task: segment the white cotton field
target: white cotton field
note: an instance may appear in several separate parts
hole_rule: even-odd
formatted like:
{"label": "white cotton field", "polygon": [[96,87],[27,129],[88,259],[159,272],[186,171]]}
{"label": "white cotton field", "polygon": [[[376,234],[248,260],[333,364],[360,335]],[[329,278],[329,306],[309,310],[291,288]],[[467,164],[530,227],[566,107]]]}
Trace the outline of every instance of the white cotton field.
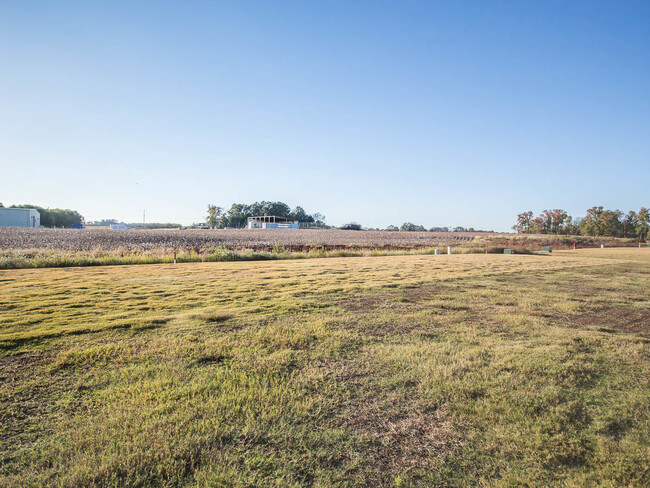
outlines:
{"label": "white cotton field", "polygon": [[200,251],[223,246],[235,250],[247,249],[260,250],[269,250],[278,245],[292,251],[307,250],[320,247],[328,249],[410,249],[451,244],[469,243],[476,237],[485,233],[441,232],[351,231],[323,229],[241,229],[195,230],[174,229],[164,230],[118,230],[98,229],[0,228],[0,250],[41,249],[74,251],[113,250],[136,251],[165,250],[171,249]]}

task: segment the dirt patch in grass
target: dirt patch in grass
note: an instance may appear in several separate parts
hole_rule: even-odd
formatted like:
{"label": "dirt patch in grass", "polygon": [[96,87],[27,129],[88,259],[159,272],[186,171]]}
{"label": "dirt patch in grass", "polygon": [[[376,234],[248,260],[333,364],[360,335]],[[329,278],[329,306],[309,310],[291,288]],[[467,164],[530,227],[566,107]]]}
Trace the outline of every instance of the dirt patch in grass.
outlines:
{"label": "dirt patch in grass", "polygon": [[31,369],[37,365],[42,363],[45,355],[43,353],[31,354],[23,353],[21,354],[11,355],[0,357],[0,384],[7,382],[11,382],[16,379],[16,375],[21,374],[26,370]]}
{"label": "dirt patch in grass", "polygon": [[395,486],[398,481],[415,482],[428,472],[438,469],[441,462],[461,448],[460,440],[451,427],[444,408],[434,409],[418,406],[419,402],[409,390],[416,385],[404,385],[407,390],[383,390],[372,386],[383,373],[376,370],[372,363],[366,363],[366,367],[360,368],[350,363],[337,374],[339,380],[345,383],[354,394],[349,403],[342,409],[337,422],[343,428],[354,433],[364,443],[365,468],[377,474],[375,478],[369,481],[378,486]]}
{"label": "dirt patch in grass", "polygon": [[458,440],[451,430],[442,411],[438,410],[430,413],[420,412],[412,412],[387,413],[384,406],[380,406],[379,401],[364,405],[358,405],[350,412],[351,416],[343,426],[367,437],[369,444],[367,454],[368,463],[373,465],[382,483],[391,483],[398,477],[407,475],[411,478],[419,478],[419,474],[434,469],[441,459],[456,449],[460,448]]}
{"label": "dirt patch in grass", "polygon": [[339,300],[335,305],[342,307],[351,312],[368,312],[377,309],[394,309],[398,310],[406,308],[416,310],[428,307],[420,303],[424,300],[428,300],[442,294],[446,289],[443,285],[424,285],[416,287],[410,287],[385,293],[359,294]]}
{"label": "dirt patch in grass", "polygon": [[596,327],[602,332],[616,333],[620,331],[639,335],[645,338],[650,338],[650,310],[632,310],[629,308],[616,307],[618,308],[605,308],[570,319],[571,323],[579,327]]}

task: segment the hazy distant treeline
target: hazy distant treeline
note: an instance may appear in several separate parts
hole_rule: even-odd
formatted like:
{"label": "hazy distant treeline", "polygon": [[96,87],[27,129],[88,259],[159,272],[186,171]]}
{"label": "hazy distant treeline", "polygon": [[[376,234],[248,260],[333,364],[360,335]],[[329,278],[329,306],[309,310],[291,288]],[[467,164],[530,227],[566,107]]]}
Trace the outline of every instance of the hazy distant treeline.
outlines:
{"label": "hazy distant treeline", "polygon": [[650,235],[650,211],[643,206],[638,212],[632,211],[625,213],[621,211],[605,209],[601,206],[595,206],[587,210],[587,215],[583,217],[573,218],[565,211],[561,209],[545,210],[535,218],[532,211],[524,212],[518,215],[517,222],[512,228],[520,233],[537,234],[567,234],[574,235],[624,237],[647,239]]}

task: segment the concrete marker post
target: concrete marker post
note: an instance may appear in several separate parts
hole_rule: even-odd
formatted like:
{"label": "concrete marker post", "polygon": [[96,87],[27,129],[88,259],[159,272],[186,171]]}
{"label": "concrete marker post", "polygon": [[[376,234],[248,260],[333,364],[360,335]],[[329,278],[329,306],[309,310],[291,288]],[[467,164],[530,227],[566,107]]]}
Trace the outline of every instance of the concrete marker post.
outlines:
{"label": "concrete marker post", "polygon": [[452,246],[448,246],[448,255],[451,255],[452,253]]}

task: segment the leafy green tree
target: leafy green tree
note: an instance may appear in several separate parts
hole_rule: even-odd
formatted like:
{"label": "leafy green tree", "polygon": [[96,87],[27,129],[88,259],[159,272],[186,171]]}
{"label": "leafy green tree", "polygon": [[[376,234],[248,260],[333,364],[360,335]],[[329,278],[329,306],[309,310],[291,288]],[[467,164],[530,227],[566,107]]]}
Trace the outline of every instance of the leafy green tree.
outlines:
{"label": "leafy green tree", "polygon": [[581,219],[579,218],[576,218],[572,219],[566,224],[565,229],[565,233],[569,235],[579,235],[579,226]]}
{"label": "leafy green tree", "polygon": [[650,211],[645,207],[641,207],[637,215],[636,235],[643,240],[648,240],[650,237]]}
{"label": "leafy green tree", "polygon": [[518,214],[517,218],[517,222],[512,228],[519,233],[533,233],[531,227],[533,216],[534,215],[532,211],[529,211]]}
{"label": "leafy green tree", "polygon": [[288,218],[290,217],[291,211],[290,207],[286,204],[282,202],[262,202],[263,211],[262,215],[273,216],[278,216]]}
{"label": "leafy green tree", "polygon": [[587,210],[587,215],[580,223],[579,229],[582,235],[595,236],[619,236],[623,235],[623,226],[621,221],[622,213],[618,210],[607,210],[600,206],[596,206]]}
{"label": "leafy green tree", "polygon": [[629,211],[622,219],[623,235],[625,237],[635,237],[637,234],[638,217],[637,213],[633,211]]}
{"label": "leafy green tree", "polygon": [[403,231],[409,231],[414,232],[412,231],[426,232],[426,229],[421,225],[414,224],[410,222],[406,222],[401,225],[400,230]]}
{"label": "leafy green tree", "polygon": [[302,207],[298,206],[290,213],[289,218],[296,220],[301,223],[312,223],[315,221],[314,217],[306,213]]}
{"label": "leafy green tree", "polygon": [[217,227],[221,222],[221,217],[223,212],[223,208],[210,204],[208,207],[208,214],[206,220],[207,225],[212,228]]}
{"label": "leafy green tree", "polygon": [[225,226],[238,228],[243,227],[246,225],[248,217],[252,216],[249,206],[244,204],[232,204],[230,208],[227,213],[227,217],[226,221]]}

